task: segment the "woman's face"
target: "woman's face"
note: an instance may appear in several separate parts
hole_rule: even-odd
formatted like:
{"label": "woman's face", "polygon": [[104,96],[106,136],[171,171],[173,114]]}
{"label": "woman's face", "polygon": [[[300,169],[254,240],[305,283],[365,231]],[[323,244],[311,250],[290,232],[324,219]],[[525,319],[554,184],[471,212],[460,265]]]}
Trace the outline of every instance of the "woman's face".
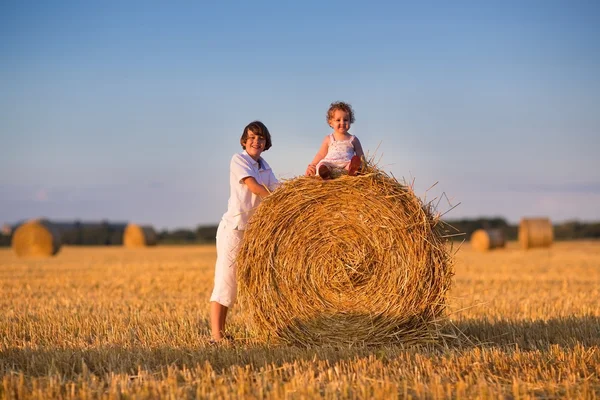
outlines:
{"label": "woman's face", "polygon": [[244,147],[246,151],[254,160],[258,160],[262,152],[264,151],[266,143],[266,138],[257,135],[249,130],[247,134],[247,138],[244,144]]}

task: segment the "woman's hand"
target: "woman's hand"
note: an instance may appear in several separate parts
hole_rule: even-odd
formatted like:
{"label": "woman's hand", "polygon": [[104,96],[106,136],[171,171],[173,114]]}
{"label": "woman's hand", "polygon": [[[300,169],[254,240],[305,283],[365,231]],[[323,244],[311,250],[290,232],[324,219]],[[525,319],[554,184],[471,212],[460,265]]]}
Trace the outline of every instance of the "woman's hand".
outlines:
{"label": "woman's hand", "polygon": [[306,170],[305,175],[308,176],[314,176],[316,173],[316,165],[312,164],[309,164]]}
{"label": "woman's hand", "polygon": [[262,198],[263,198],[267,197],[270,193],[268,189],[263,185],[259,184],[254,177],[245,177],[242,181],[248,188],[252,193]]}

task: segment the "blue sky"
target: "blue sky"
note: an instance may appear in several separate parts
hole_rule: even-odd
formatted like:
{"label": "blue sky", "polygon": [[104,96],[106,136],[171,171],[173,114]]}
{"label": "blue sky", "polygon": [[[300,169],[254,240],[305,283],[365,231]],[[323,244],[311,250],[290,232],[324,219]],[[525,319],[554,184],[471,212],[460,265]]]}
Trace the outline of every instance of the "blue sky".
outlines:
{"label": "blue sky", "polygon": [[447,218],[501,216],[516,222],[521,216],[546,215],[555,220],[600,220],[600,3],[595,1],[459,2],[190,2],[3,2],[0,8],[0,223],[42,216],[59,220],[114,220],[152,224],[158,228],[192,227],[218,222],[228,203],[228,164],[233,153],[241,150],[238,140],[244,126],[255,118],[263,121],[273,134],[273,148],[264,154],[280,179],[302,174],[329,130],[324,117],[330,102],[342,99],[352,104],[357,118],[351,130],[371,154],[376,152],[380,166],[397,177],[415,181],[416,193],[428,200],[446,194],[439,207],[442,212],[459,202]]}

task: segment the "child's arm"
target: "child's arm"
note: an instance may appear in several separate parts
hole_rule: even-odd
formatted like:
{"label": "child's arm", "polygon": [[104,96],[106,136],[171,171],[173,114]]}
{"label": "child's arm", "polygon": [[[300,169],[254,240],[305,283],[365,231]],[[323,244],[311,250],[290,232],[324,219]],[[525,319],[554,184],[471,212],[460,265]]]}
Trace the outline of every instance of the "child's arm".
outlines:
{"label": "child's arm", "polygon": [[354,137],[353,146],[355,150],[355,154],[359,157],[361,158],[364,156],[364,152],[363,151],[362,146],[358,138],[356,136]]}
{"label": "child's arm", "polygon": [[319,150],[315,156],[312,162],[308,166],[304,175],[311,176],[316,174],[316,165],[327,155],[329,144],[329,136],[326,136],[323,141]]}
{"label": "child's arm", "polygon": [[263,186],[258,183],[254,177],[249,176],[242,179],[243,182],[248,188],[252,193],[262,198],[264,198],[270,194],[268,190]]}

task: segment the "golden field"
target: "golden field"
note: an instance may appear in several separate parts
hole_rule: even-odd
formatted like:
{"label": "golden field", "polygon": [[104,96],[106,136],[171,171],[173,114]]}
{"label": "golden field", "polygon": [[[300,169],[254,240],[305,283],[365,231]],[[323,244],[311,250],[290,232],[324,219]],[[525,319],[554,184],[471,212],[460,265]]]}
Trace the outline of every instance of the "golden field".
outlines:
{"label": "golden field", "polygon": [[600,398],[600,242],[556,242],[552,248],[523,251],[513,242],[506,249],[484,253],[474,252],[467,243],[457,250],[454,283],[449,300],[450,324],[445,328],[446,338],[436,346],[412,347],[290,347],[260,344],[248,338],[242,314],[234,306],[229,319],[229,331],[236,339],[233,345],[209,346],[208,301],[212,285],[215,250],[214,246],[160,247],[143,249],[64,247],[56,257],[48,259],[20,259],[9,249],[0,249],[0,398],[259,398],[295,399],[314,398]]}

